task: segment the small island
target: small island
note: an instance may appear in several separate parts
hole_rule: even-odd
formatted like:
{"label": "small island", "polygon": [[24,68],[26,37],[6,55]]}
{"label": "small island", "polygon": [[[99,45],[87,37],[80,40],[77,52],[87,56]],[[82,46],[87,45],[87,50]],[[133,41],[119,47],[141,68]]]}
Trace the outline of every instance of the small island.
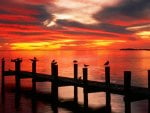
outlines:
{"label": "small island", "polygon": [[119,50],[141,50],[150,51],[150,49],[144,49],[132,48],[123,48]]}

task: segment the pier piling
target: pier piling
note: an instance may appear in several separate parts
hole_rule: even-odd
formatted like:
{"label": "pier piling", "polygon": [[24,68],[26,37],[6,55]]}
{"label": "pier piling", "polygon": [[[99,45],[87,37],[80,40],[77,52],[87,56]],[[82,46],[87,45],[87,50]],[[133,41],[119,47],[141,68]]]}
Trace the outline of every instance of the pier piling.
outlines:
{"label": "pier piling", "polygon": [[52,91],[51,89],[52,93],[52,96],[54,104],[57,105],[58,103],[58,67],[57,63],[53,63],[53,61],[51,65],[52,69],[52,76],[54,77],[54,81],[52,81]]}
{"label": "pier piling", "polygon": [[110,86],[110,68],[111,67],[107,66],[105,68],[105,76],[106,90],[106,106],[107,110],[106,108],[107,112],[108,113],[111,111],[111,99],[110,88],[109,90]]}
{"label": "pier piling", "polygon": [[1,83],[2,93],[4,91],[5,87],[4,72],[5,72],[5,59],[3,57],[1,60],[1,67],[2,65],[1,70],[2,81]]}
{"label": "pier piling", "polygon": [[[74,80],[77,81],[78,77],[78,66],[77,61],[75,62],[74,60]],[[74,85],[74,101],[76,105],[78,102],[78,90],[77,85]]]}
{"label": "pier piling", "polygon": [[124,89],[125,95],[129,94],[130,93],[131,85],[131,71],[124,71]]}
{"label": "pier piling", "polygon": [[124,99],[125,103],[125,113],[131,113],[131,103],[130,98],[131,84],[131,71],[124,71],[124,91],[125,95]]}
{"label": "pier piling", "polygon": [[127,96],[124,97],[125,107],[125,113],[131,113],[131,102],[129,97]]}
{"label": "pier piling", "polygon": [[16,92],[20,91],[21,84],[20,80],[20,76],[21,66],[22,59],[19,58],[15,59],[14,59],[10,61],[15,63],[15,73],[16,87]]}
{"label": "pier piling", "polygon": [[83,91],[84,95],[84,109],[87,110],[88,106],[88,90],[87,89],[88,85],[87,80],[88,82],[88,69],[89,68],[85,67],[83,69],[83,77],[84,87]]}
{"label": "pier piling", "polygon": [[[150,70],[148,70],[148,89],[150,92]],[[150,113],[150,96],[148,99],[148,113]]]}
{"label": "pier piling", "polygon": [[38,61],[36,57],[32,58],[34,59],[30,59],[32,63],[32,89],[33,93],[36,93],[36,65],[37,61]]}

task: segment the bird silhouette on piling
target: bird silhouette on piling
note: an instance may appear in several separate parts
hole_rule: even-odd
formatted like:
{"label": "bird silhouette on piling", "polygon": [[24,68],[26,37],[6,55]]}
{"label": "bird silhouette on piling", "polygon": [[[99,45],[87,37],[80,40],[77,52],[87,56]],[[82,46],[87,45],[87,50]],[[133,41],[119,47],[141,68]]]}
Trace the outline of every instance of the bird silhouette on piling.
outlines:
{"label": "bird silhouette on piling", "polygon": [[76,64],[76,63],[79,61],[75,60],[72,62]]}
{"label": "bird silhouette on piling", "polygon": [[55,65],[57,65],[57,62],[54,60],[52,60],[52,63]]}
{"label": "bird silhouette on piling", "polygon": [[84,67],[86,68],[90,65],[85,64],[84,63]]}
{"label": "bird silhouette on piling", "polygon": [[38,59],[35,57],[32,59],[36,61]]}
{"label": "bird silhouette on piling", "polygon": [[38,61],[36,57],[33,57],[34,58],[29,60],[33,61]]}
{"label": "bird silhouette on piling", "polygon": [[15,59],[11,59],[11,62],[22,62],[23,59],[21,58],[17,58]]}
{"label": "bird silhouette on piling", "polygon": [[52,63],[57,62],[54,60],[52,60]]}
{"label": "bird silhouette on piling", "polygon": [[104,66],[108,66],[109,65],[109,61],[106,61],[104,64]]}

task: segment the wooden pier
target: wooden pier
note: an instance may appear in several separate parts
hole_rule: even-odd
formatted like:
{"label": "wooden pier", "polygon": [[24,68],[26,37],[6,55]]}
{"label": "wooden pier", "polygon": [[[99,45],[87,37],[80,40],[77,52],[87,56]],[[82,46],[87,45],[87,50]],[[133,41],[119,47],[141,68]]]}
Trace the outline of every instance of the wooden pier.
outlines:
{"label": "wooden pier", "polygon": [[35,95],[36,93],[36,82],[51,82],[52,84],[51,86],[52,96],[56,105],[58,101],[58,87],[73,86],[74,86],[74,93],[73,91],[74,97],[74,103],[78,104],[78,87],[84,88],[83,89],[84,101],[84,105],[85,111],[87,110],[88,106],[88,95],[89,93],[100,92],[105,92],[106,94],[106,106],[108,111],[107,112],[109,113],[111,110],[111,93],[114,94],[122,95],[124,96],[125,108],[125,113],[130,113],[131,111],[131,102],[137,101],[145,99],[148,99],[150,105],[150,70],[148,70],[148,88],[141,87],[131,86],[131,72],[129,71],[125,71],[124,74],[124,84],[122,85],[118,84],[110,83],[110,69],[109,65],[105,67],[105,82],[101,82],[88,80],[88,67],[86,66],[83,67],[83,79],[79,79],[78,76],[78,65],[77,61],[74,61],[74,72],[73,78],[59,76],[58,69],[58,65],[56,61],[52,61],[51,64],[51,75],[39,73],[37,73],[36,68],[36,64],[38,60],[36,58],[30,59],[32,64],[32,70],[31,72],[27,71],[21,71],[21,65],[22,59],[18,58],[10,61],[15,63],[15,70],[5,70],[5,61],[4,57],[1,61],[2,68],[1,73],[2,71],[2,85],[2,92],[5,88],[5,78],[3,77],[10,76],[15,76],[15,83],[16,92],[20,92],[21,88],[21,79],[31,78],[32,80],[32,90]]}

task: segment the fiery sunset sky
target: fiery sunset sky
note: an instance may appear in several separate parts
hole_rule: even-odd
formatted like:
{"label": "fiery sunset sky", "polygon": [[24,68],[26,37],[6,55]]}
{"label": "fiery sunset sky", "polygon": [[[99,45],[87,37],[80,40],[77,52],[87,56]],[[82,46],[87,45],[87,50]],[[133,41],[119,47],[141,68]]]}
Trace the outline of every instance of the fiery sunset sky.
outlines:
{"label": "fiery sunset sky", "polygon": [[98,49],[131,48],[150,48],[150,0],[0,0],[0,50],[42,50],[65,49]]}

